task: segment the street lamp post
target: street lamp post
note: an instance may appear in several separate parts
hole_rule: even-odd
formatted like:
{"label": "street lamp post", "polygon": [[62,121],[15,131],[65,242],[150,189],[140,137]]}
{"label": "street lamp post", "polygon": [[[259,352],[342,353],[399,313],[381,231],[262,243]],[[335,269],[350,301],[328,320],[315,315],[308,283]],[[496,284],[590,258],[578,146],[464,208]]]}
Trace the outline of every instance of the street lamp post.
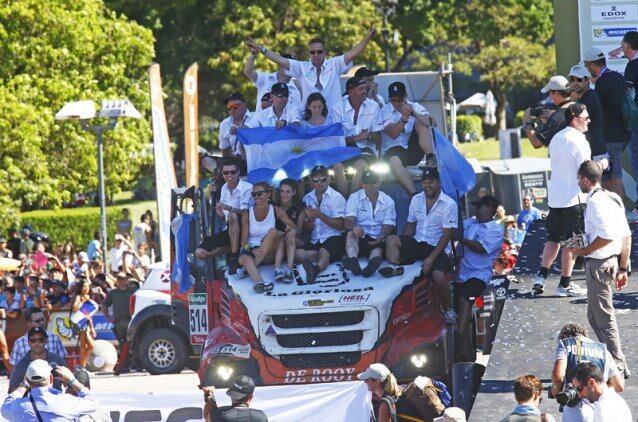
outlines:
{"label": "street lamp post", "polygon": [[389,30],[388,25],[389,17],[396,13],[396,7],[399,0],[372,0],[377,10],[381,15],[383,24],[381,31],[382,36],[384,45],[385,65],[385,71],[389,73],[391,69],[390,64]]}
{"label": "street lamp post", "polygon": [[107,241],[106,208],[104,176],[103,147],[103,131],[114,129],[117,125],[118,118],[123,117],[141,118],[140,114],[128,100],[103,100],[102,107],[97,117],[100,118],[108,118],[108,123],[104,124],[90,124],[90,120],[96,117],[95,104],[91,101],[78,101],[67,103],[55,116],[56,120],[60,120],[79,119],[83,130],[92,132],[96,135],[97,141],[98,175],[99,187],[100,217],[100,233],[103,255],[104,274],[108,273],[107,256]]}

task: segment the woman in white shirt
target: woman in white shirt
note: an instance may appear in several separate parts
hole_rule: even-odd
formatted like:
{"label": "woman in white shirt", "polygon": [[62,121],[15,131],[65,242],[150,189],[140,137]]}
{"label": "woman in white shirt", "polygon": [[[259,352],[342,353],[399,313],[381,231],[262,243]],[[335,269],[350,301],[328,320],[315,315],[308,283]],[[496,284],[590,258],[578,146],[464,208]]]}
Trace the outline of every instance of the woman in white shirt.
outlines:
{"label": "woman in white shirt", "polygon": [[[295,243],[297,229],[296,225],[280,207],[270,203],[272,189],[266,182],[258,182],[253,186],[251,195],[255,204],[242,214],[241,245],[239,262],[245,269],[255,283],[254,290],[259,293],[264,293],[270,291],[274,288],[274,282],[265,283],[257,267],[262,263],[273,263],[278,246],[283,241]],[[282,222],[286,227],[284,236],[276,229],[277,221]]]}

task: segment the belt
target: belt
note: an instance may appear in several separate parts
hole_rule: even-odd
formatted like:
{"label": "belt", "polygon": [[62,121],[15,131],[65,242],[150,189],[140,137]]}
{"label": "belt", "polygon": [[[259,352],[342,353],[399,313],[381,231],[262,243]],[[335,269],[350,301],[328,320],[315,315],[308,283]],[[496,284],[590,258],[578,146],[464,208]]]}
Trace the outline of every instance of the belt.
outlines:
{"label": "belt", "polygon": [[590,261],[594,260],[601,261],[605,261],[612,258],[616,258],[619,256],[617,255],[613,255],[603,258],[601,258],[585,257],[585,261]]}

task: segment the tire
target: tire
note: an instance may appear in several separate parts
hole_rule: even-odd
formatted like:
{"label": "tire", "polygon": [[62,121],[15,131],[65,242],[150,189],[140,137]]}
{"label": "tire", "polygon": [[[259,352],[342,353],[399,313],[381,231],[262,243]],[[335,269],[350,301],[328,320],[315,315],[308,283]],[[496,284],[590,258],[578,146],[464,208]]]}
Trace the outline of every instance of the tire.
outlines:
{"label": "tire", "polygon": [[187,361],[187,347],[181,336],[171,329],[165,328],[157,328],[145,334],[140,343],[138,354],[139,361],[144,369],[153,375],[176,373],[180,372],[185,368]]}

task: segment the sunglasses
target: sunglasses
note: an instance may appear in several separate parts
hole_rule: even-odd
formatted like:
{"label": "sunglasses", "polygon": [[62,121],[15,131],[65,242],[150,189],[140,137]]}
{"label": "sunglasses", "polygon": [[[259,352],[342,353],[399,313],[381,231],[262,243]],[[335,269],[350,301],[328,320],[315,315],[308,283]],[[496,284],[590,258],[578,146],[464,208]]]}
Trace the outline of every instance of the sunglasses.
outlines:
{"label": "sunglasses", "polygon": [[576,116],[576,118],[578,118],[584,121],[589,122],[591,121],[589,117],[590,116],[584,117],[580,116]]}
{"label": "sunglasses", "polygon": [[312,181],[315,183],[323,183],[327,181],[328,179],[325,175],[324,177],[318,178],[312,178]]}
{"label": "sunglasses", "polygon": [[31,338],[30,337],[29,342],[34,343],[44,343],[45,341],[45,339],[41,337],[37,337],[35,338]]}
{"label": "sunglasses", "polygon": [[324,50],[310,50],[310,54],[313,55],[319,55],[324,53]]}
{"label": "sunglasses", "polygon": [[289,96],[285,94],[281,94],[277,93],[278,94],[271,94],[279,98],[286,98]]}
{"label": "sunglasses", "polygon": [[234,105],[229,105],[227,106],[227,110],[236,110],[240,108],[242,106],[239,104],[232,104]]}
{"label": "sunglasses", "polygon": [[270,99],[266,99],[268,100],[262,100],[262,102],[272,103],[272,100]]}
{"label": "sunglasses", "polygon": [[31,320],[30,322],[34,323],[35,324],[40,324],[45,322],[45,319],[40,319],[36,320]]}
{"label": "sunglasses", "polygon": [[259,191],[251,192],[251,196],[254,198],[259,197],[259,198],[263,196],[263,195],[268,192],[263,190],[261,191]]}
{"label": "sunglasses", "polygon": [[587,385],[586,382],[585,382],[580,385],[581,386],[575,387],[575,388],[578,393],[581,393],[582,391],[586,386]]}
{"label": "sunglasses", "polygon": [[226,176],[229,175],[235,175],[237,172],[237,170],[233,170],[229,171],[222,171],[222,174]]}
{"label": "sunglasses", "polygon": [[585,78],[569,77],[569,82],[582,82],[584,79]]}

